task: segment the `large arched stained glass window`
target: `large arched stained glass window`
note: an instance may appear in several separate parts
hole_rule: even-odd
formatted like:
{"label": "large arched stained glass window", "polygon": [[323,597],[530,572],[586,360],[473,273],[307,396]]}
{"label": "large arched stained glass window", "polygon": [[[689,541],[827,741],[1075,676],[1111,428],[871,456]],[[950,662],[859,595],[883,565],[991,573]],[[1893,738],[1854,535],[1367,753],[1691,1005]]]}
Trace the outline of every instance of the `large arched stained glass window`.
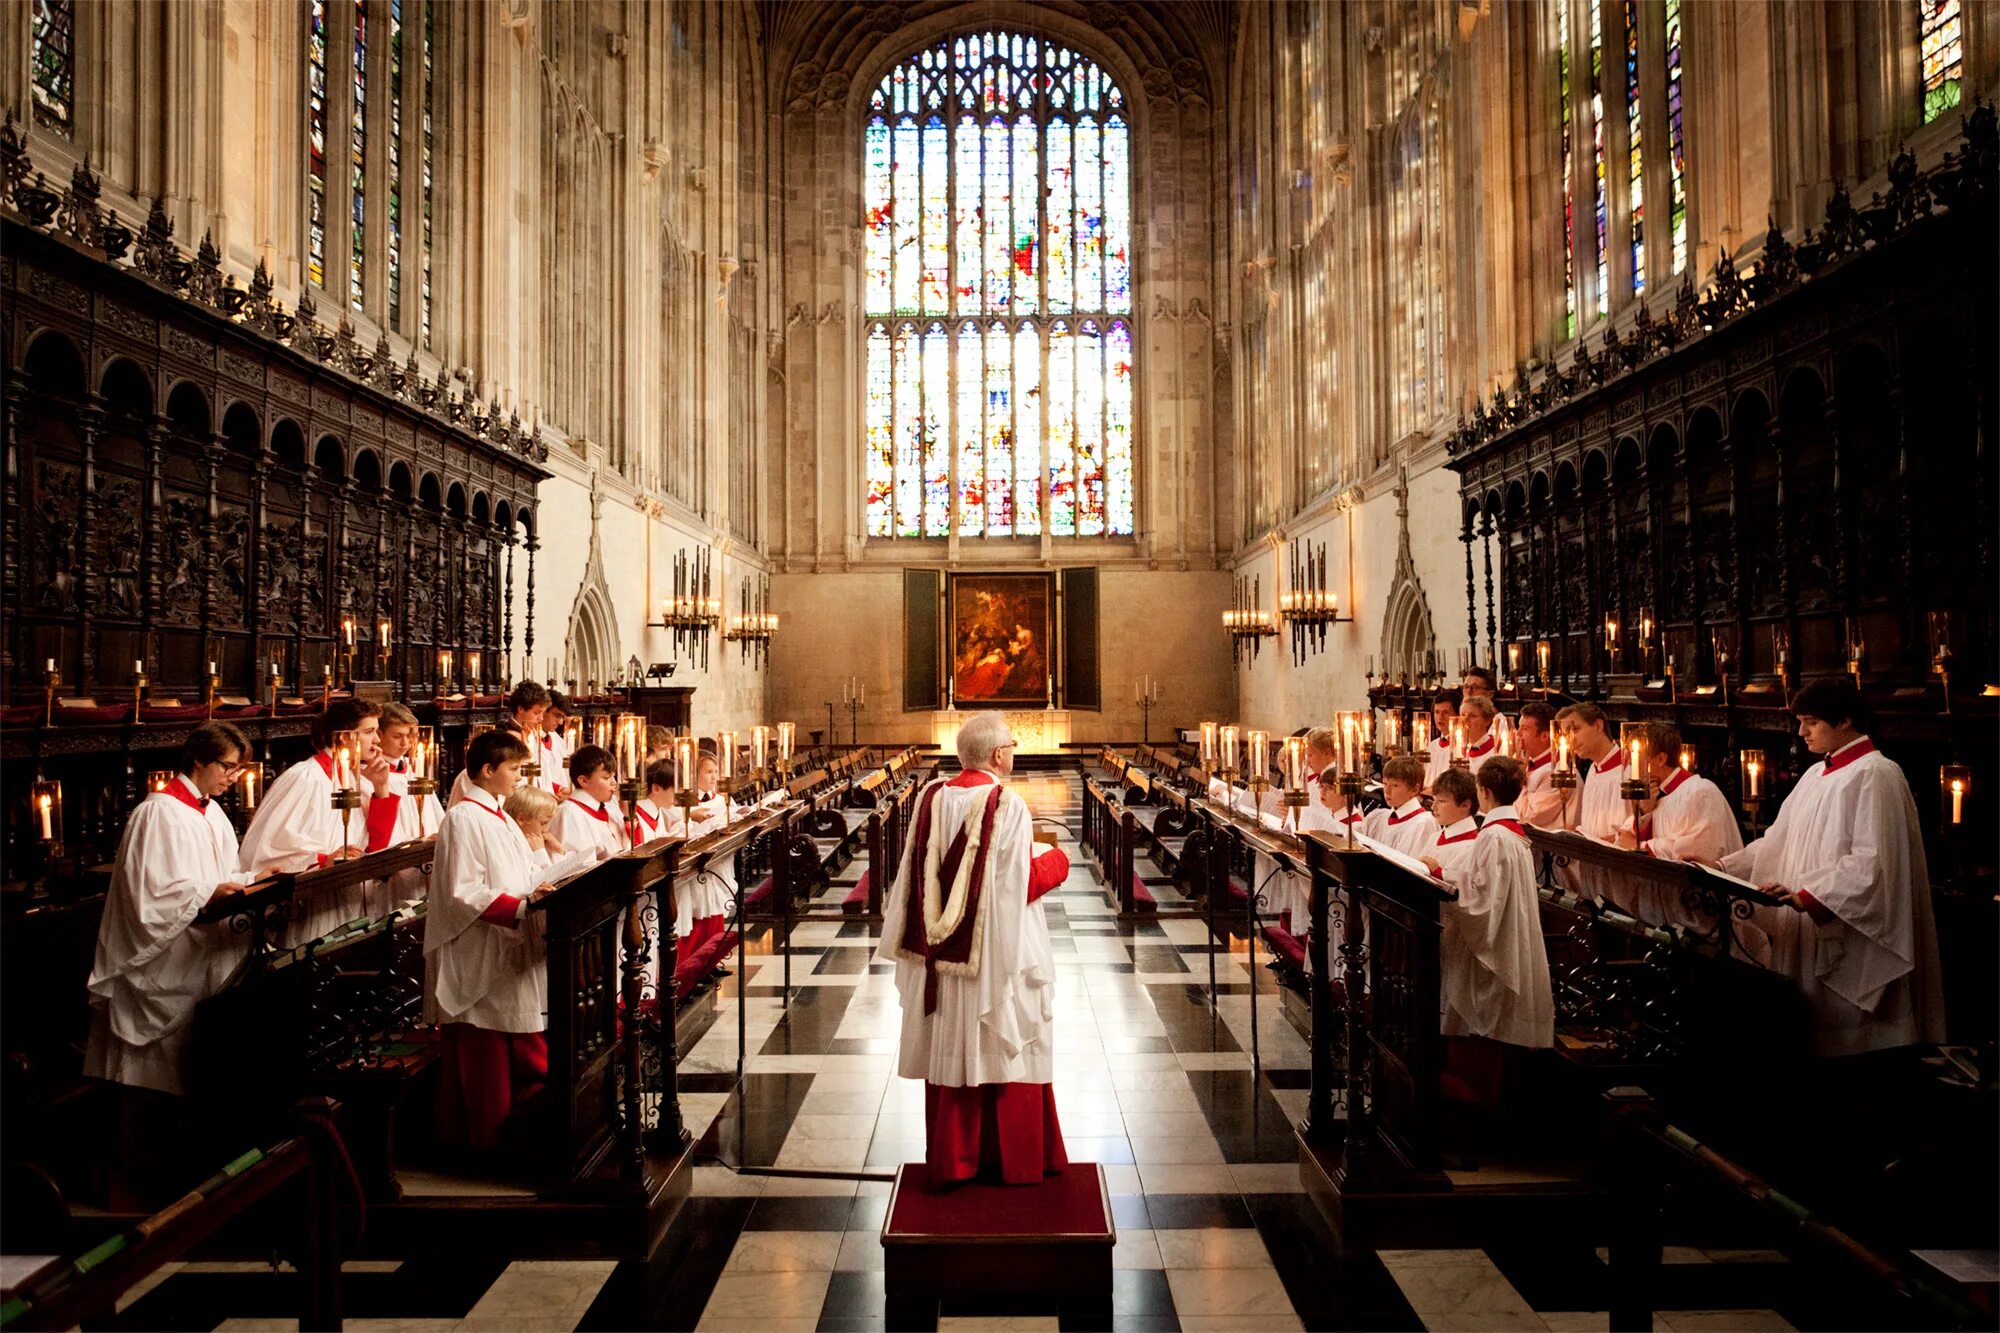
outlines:
{"label": "large arched stained glass window", "polygon": [[874,90],[864,131],[866,522],[870,537],[1130,535],[1134,526],[1130,129],[1125,96],[1103,68],[1073,51],[1021,33],[985,32],[942,40],[898,64]]}

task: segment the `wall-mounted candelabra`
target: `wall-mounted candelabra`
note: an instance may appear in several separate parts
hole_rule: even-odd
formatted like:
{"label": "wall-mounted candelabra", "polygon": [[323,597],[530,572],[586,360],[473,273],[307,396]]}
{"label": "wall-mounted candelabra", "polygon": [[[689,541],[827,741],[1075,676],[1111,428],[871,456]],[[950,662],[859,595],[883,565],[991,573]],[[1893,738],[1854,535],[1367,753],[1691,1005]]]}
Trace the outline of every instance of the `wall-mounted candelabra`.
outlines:
{"label": "wall-mounted candelabra", "polygon": [[1293,660],[1296,665],[1303,665],[1307,652],[1317,653],[1324,650],[1328,625],[1352,621],[1352,614],[1340,614],[1338,593],[1332,590],[1328,581],[1325,544],[1299,540],[1291,543],[1289,554],[1289,587],[1280,593],[1279,616],[1290,629]]}
{"label": "wall-mounted candelabra", "polygon": [[703,671],[709,667],[709,649],[713,633],[721,620],[721,599],[713,594],[712,551],[704,546],[691,557],[686,551],[676,552],[673,565],[673,594],[662,602],[662,620],[650,625],[672,632],[675,656],[698,657]]}
{"label": "wall-mounted candelabra", "polygon": [[1235,580],[1234,602],[1232,608],[1223,612],[1223,628],[1231,636],[1233,661],[1241,666],[1246,650],[1253,661],[1260,650],[1262,638],[1276,636],[1277,628],[1274,617],[1261,606],[1261,579],[1240,577]]}
{"label": "wall-mounted candelabra", "polygon": [[740,661],[754,660],[759,669],[767,665],[770,642],[778,627],[778,616],[770,611],[770,587],[768,574],[756,578],[746,577],[741,586],[741,611],[730,617],[724,633],[725,641],[738,643]]}

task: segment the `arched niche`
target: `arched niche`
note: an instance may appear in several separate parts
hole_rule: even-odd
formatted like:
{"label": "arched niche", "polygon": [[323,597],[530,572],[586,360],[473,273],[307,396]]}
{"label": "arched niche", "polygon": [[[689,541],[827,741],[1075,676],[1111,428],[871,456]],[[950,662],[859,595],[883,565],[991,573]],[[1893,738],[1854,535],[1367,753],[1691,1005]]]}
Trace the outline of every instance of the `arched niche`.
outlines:
{"label": "arched niche", "polygon": [[326,434],[320,438],[314,449],[313,464],[323,481],[341,481],[347,478],[347,463],[345,449],[340,440],[332,434]]}
{"label": "arched niche", "polygon": [[380,457],[373,449],[364,448],[356,452],[353,464],[353,478],[356,488],[364,494],[379,494],[382,489],[383,474]]}
{"label": "arched niche", "polygon": [[87,391],[83,360],[75,345],[66,335],[54,330],[45,329],[36,334],[28,344],[22,366],[30,391],[46,398],[73,403],[81,402]]}
{"label": "arched niche", "polygon": [[288,418],[280,418],[273,426],[271,436],[271,450],[274,460],[280,467],[295,471],[303,471],[305,464],[305,442],[303,429],[296,422]]}
{"label": "arched niche", "polygon": [[131,360],[116,357],[106,365],[99,381],[99,394],[103,400],[107,416],[112,423],[135,429],[143,425],[153,414],[154,390],[151,379],[143,369]]}
{"label": "arched niche", "polygon": [[205,442],[211,433],[213,418],[208,395],[192,381],[181,381],[173,386],[168,395],[165,414],[174,432],[187,439]]}
{"label": "arched niche", "polygon": [[223,414],[222,435],[225,445],[231,454],[244,458],[252,458],[260,454],[263,448],[262,427],[256,412],[248,403],[238,401],[230,404]]}

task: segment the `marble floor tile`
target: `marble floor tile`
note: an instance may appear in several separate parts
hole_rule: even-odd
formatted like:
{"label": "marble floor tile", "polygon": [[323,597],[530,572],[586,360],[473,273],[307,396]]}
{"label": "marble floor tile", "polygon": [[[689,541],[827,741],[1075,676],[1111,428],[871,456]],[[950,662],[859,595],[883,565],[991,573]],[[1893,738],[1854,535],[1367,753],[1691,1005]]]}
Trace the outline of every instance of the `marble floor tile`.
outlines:
{"label": "marble floor tile", "polygon": [[1469,1319],[1497,1320],[1509,1327],[1543,1328],[1533,1310],[1483,1251],[1432,1251],[1430,1255],[1457,1253],[1463,1257],[1457,1263],[1429,1258],[1415,1263],[1385,1251],[1380,1257],[1412,1309],[1432,1327],[1460,1327]]}
{"label": "marble floor tile", "polygon": [[465,1333],[476,1333],[532,1327],[571,1329],[582,1318],[617,1265],[614,1260],[538,1260],[513,1262],[483,1295],[459,1326]]}
{"label": "marble floor tile", "polygon": [[1113,1256],[1113,1269],[1162,1269],[1165,1265],[1160,1248],[1151,1229],[1134,1227],[1120,1227],[1118,1231]]}
{"label": "marble floor tile", "polygon": [[1217,1317],[1181,1316],[1178,1321],[1182,1333],[1302,1333],[1305,1324],[1295,1314],[1227,1315]]}
{"label": "marble floor tile", "polygon": [[1239,1192],[1245,1194],[1272,1194],[1305,1193],[1305,1187],[1296,1162],[1278,1163],[1233,1163],[1230,1168]]}
{"label": "marble floor tile", "polygon": [[837,1170],[858,1170],[867,1160],[870,1140],[866,1138],[844,1139],[804,1139],[789,1137],[781,1148],[773,1165],[781,1168]]}
{"label": "marble floor tile", "polygon": [[839,1244],[835,1265],[836,1271],[881,1271],[885,1266],[884,1253],[879,1230],[838,1232]]}
{"label": "marble floor tile", "polygon": [[1236,1193],[1235,1180],[1227,1165],[1141,1165],[1138,1169],[1144,1194],[1203,1194]]}
{"label": "marble floor tile", "polygon": [[940,1316],[937,1326],[939,1333],[1056,1333],[1060,1326],[1058,1318],[1054,1316]]}
{"label": "marble floor tile", "polygon": [[831,1271],[835,1266],[844,1233],[820,1231],[744,1231],[738,1237],[725,1265],[724,1273],[763,1272],[800,1272]]}
{"label": "marble floor tile", "polygon": [[1184,1318],[1266,1316],[1295,1316],[1281,1280],[1267,1262],[1263,1268],[1236,1268],[1176,1269],[1170,1266],[1166,1270],[1177,1314]]}
{"label": "marble floor tile", "polygon": [[1656,1320],[1674,1333],[1786,1333],[1794,1327],[1774,1310],[1675,1310],[1656,1313]]}
{"label": "marble floor tile", "polygon": [[727,1272],[716,1281],[697,1327],[697,1333],[753,1326],[720,1321],[758,1321],[754,1327],[773,1328],[781,1321],[802,1320],[816,1325],[832,1274],[830,1267],[827,1271]]}
{"label": "marble floor tile", "polygon": [[1202,1268],[1267,1269],[1272,1268],[1272,1260],[1260,1233],[1253,1228],[1203,1228],[1190,1230],[1160,1229],[1153,1232],[1165,1267],[1169,1270]]}
{"label": "marble floor tile", "polygon": [[1225,1161],[1213,1135],[1167,1137],[1131,1136],[1130,1140],[1134,1162],[1143,1169],[1148,1166],[1199,1165],[1221,1165]]}

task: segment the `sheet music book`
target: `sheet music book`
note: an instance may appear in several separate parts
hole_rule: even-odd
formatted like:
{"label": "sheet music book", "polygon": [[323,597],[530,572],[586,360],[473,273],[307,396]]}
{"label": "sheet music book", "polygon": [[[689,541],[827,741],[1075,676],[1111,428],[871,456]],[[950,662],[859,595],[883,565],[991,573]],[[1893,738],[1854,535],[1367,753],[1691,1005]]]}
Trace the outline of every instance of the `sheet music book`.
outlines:
{"label": "sheet music book", "polygon": [[1420,860],[1363,834],[1354,835],[1355,844],[1368,850],[1426,880],[1434,879],[1429,870]]}

